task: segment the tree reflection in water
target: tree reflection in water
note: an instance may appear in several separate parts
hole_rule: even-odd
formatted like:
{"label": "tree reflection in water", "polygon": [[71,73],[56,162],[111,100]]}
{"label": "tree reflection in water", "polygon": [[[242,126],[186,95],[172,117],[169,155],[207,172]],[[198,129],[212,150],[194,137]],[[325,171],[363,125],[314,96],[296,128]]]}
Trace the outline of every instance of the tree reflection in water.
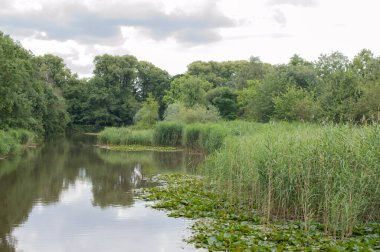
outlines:
{"label": "tree reflection in water", "polygon": [[[92,186],[92,206],[103,208],[119,206],[128,207],[134,204],[133,189],[148,186],[152,186],[145,178],[158,173],[183,172],[192,171],[197,163],[190,160],[199,160],[199,157],[189,156],[182,152],[166,153],[158,153],[150,152],[134,153],[112,152],[105,150],[95,149],[88,138],[62,139],[47,143],[41,147],[8,160],[0,160],[0,251],[15,251],[17,240],[12,235],[13,229],[25,222],[34,206],[38,204],[45,205],[58,204],[63,191],[67,191],[70,186],[75,186],[77,180],[87,180]],[[193,167],[185,167],[190,163],[195,164]]]}

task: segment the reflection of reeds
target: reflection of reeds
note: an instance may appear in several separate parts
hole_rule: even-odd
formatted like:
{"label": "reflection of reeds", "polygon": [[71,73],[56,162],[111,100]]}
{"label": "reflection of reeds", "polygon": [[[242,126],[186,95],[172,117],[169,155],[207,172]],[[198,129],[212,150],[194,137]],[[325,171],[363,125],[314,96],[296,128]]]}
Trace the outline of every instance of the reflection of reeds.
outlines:
{"label": "reflection of reeds", "polygon": [[184,152],[152,152],[148,151],[142,152],[121,152],[109,151],[102,149],[98,149],[97,152],[100,158],[106,162],[113,165],[121,165],[125,167],[133,167],[137,164],[140,164],[145,176],[151,176],[160,173],[182,172],[186,172],[188,168],[193,171],[194,167],[188,164],[188,160],[197,158],[201,160],[201,157],[196,157],[193,155],[188,155]]}
{"label": "reflection of reeds", "polygon": [[228,137],[220,151],[208,157],[204,165],[204,171],[206,176],[215,187],[216,192],[227,193],[230,201],[239,202],[250,208],[255,208],[261,212],[267,221],[275,219],[303,219],[306,229],[311,221],[319,221],[323,223],[326,231],[335,236],[347,236],[351,234],[354,225],[366,221],[379,221],[380,197],[380,127],[376,126],[361,128],[342,126],[331,126],[281,124],[268,125],[249,137]]}

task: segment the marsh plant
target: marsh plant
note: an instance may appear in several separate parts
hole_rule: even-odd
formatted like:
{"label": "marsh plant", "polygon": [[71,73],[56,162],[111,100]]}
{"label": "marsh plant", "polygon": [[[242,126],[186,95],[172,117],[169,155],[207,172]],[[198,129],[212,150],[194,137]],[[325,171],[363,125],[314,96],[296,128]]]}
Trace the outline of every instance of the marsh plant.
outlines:
{"label": "marsh plant", "polygon": [[317,221],[323,224],[325,232],[340,237],[351,236],[354,225],[361,223],[380,220],[380,165],[380,126],[375,126],[359,128],[346,126],[319,126],[303,124],[295,125],[281,123],[270,125],[255,134],[243,137],[230,137],[226,139],[221,150],[208,157],[203,167],[204,174],[217,194],[227,192],[227,199],[231,202],[243,204],[249,209],[256,209],[260,212],[264,222],[280,219],[299,219],[303,221],[306,230],[310,222]]}

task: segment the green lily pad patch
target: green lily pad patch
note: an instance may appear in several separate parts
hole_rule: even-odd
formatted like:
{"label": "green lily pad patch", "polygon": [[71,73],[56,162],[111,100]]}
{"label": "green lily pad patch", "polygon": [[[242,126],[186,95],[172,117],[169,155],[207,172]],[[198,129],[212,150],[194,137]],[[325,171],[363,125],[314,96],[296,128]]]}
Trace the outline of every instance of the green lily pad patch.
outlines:
{"label": "green lily pad patch", "polygon": [[132,152],[147,151],[166,152],[171,152],[182,151],[182,149],[179,149],[175,147],[165,146],[154,146],[134,145],[110,145],[112,146],[104,145],[98,145],[97,147],[105,149],[119,151]]}
{"label": "green lily pad patch", "polygon": [[228,204],[214,193],[210,185],[206,185],[201,177],[188,175],[171,174],[155,176],[154,180],[161,182],[162,186],[141,189],[139,197],[145,200],[154,202],[150,206],[154,208],[168,210],[168,215],[174,217],[184,217],[196,220],[192,227],[192,235],[187,241],[199,248],[204,248],[210,251],[380,251],[380,223],[369,223],[355,227],[354,235],[345,239],[335,239],[325,234],[323,225],[316,223],[309,223],[307,231],[302,221],[281,221],[274,223],[263,223],[260,214],[253,209],[240,205],[238,199],[235,204]]}

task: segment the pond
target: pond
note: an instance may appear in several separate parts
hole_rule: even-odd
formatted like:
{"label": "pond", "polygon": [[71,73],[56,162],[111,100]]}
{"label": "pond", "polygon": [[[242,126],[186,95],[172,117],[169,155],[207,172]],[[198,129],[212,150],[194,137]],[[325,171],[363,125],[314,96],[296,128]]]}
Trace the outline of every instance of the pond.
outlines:
{"label": "pond", "polygon": [[65,251],[194,251],[193,245],[188,245],[183,240],[191,233],[188,228],[191,222],[185,219],[168,218],[165,212],[155,210],[146,206],[146,202],[136,199],[134,189],[153,186],[146,178],[158,173],[193,173],[196,166],[200,161],[200,157],[182,152],[140,152],[128,153],[103,150],[94,147],[94,136],[78,136],[67,139],[60,139],[46,143],[42,146],[6,160],[0,160],[0,251],[22,251],[26,252]]}

